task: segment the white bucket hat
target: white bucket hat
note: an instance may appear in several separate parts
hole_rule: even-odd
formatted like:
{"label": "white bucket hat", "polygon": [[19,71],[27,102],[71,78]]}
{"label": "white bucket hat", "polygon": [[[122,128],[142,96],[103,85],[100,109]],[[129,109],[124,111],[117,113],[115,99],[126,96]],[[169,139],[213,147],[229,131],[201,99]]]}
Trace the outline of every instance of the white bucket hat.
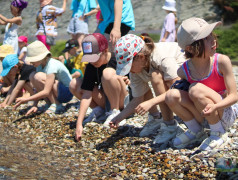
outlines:
{"label": "white bucket hat", "polygon": [[27,55],[25,61],[31,62],[35,62],[43,60],[48,54],[52,54],[51,53],[42,42],[37,40],[38,41],[35,41],[27,46]]}
{"label": "white bucket hat", "polygon": [[217,22],[210,24],[209,24],[204,20],[200,18],[193,17],[183,21],[181,25],[179,26],[177,34],[177,40],[180,47],[184,50],[185,50],[186,46],[190,45],[194,42],[198,40],[202,39],[206,37],[212,32],[215,27],[221,24],[221,21]]}
{"label": "white bucket hat", "polygon": [[176,1],[174,0],[166,0],[164,6],[161,8],[165,10],[172,11],[176,12]]}

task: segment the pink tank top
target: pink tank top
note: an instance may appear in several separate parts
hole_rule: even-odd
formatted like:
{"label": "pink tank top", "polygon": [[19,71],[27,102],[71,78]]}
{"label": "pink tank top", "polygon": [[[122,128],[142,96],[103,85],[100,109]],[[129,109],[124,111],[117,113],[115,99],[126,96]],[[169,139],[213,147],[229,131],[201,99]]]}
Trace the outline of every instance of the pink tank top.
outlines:
{"label": "pink tank top", "polygon": [[194,83],[198,82],[203,84],[207,86],[212,89],[218,93],[222,95],[225,92],[226,88],[223,76],[219,73],[218,64],[218,53],[216,53],[214,57],[214,59],[212,67],[210,72],[209,75],[204,78],[200,80],[196,80],[191,77],[188,66],[188,61],[185,62],[182,67],[185,74],[189,83]]}

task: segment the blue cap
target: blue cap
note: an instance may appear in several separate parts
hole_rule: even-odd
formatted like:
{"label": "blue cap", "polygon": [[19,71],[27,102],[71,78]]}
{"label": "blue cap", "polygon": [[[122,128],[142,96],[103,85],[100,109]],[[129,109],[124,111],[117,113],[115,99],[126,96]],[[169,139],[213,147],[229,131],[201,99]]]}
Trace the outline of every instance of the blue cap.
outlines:
{"label": "blue cap", "polygon": [[3,71],[1,72],[1,76],[6,76],[8,74],[12,67],[13,67],[18,64],[19,60],[18,61],[18,56],[15,54],[9,54],[11,55],[7,55],[3,60],[2,63]]}

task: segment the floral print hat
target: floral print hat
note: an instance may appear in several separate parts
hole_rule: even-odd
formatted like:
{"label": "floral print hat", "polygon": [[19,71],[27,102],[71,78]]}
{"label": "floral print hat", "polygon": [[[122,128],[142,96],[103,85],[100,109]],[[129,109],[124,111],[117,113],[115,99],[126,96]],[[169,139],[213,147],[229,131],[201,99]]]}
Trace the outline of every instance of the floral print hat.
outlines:
{"label": "floral print hat", "polygon": [[119,39],[116,44],[115,47],[115,54],[117,62],[117,66],[116,73],[123,76],[129,73],[131,68],[134,56],[136,56],[141,50],[144,46],[145,43],[140,37],[133,34],[127,34]]}

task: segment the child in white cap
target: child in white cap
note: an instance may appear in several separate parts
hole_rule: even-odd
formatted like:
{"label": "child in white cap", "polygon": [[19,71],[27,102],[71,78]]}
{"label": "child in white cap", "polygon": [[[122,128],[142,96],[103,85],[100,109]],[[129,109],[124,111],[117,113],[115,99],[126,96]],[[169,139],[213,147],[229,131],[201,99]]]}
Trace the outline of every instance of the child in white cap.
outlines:
{"label": "child in white cap", "polygon": [[[113,118],[109,125],[113,128],[117,128],[119,122],[130,115],[135,112],[136,108],[140,103],[153,98],[153,95],[149,83],[150,81],[157,97],[158,96],[165,93],[174,82],[179,79],[177,75],[177,70],[181,64],[185,61],[184,55],[177,43],[173,42],[154,43],[150,37],[146,36],[142,36],[142,38],[132,34],[129,34],[119,39],[116,44],[115,50],[117,62],[117,75],[124,75],[130,73],[130,85],[132,92],[133,99],[131,101],[120,114]],[[183,130],[174,118],[172,112],[164,101],[159,104],[160,106],[161,112],[163,119],[161,117],[156,106],[151,107],[149,110],[149,115],[148,122],[140,133],[140,136],[149,136],[159,131],[154,141],[154,143],[162,144],[170,140],[175,137],[177,133],[183,132]]]}
{"label": "child in white cap", "polygon": [[[179,46],[185,51],[185,55],[188,60],[182,65],[178,71],[178,75],[183,79],[185,79],[191,84],[187,92],[175,89],[172,89],[168,91],[166,101],[169,106],[184,122],[187,126],[188,130],[176,137],[173,141],[173,145],[178,148],[183,148],[191,143],[203,141],[199,147],[199,150],[212,150],[212,149],[224,146],[228,141],[227,131],[232,125],[238,115],[238,105],[236,103],[238,99],[235,78],[232,72],[232,65],[228,56],[216,53],[216,48],[219,46],[215,35],[212,30],[221,23],[219,22],[209,24],[204,20],[200,18],[193,17],[183,21],[178,30],[178,34],[177,34]],[[203,140],[206,135],[201,124],[204,122],[204,117],[208,123],[211,130],[210,136]]]}
{"label": "child in white cap", "polygon": [[163,27],[161,31],[160,38],[160,42],[175,42],[176,38],[176,26],[177,22],[176,11],[176,1],[174,0],[165,0],[165,3],[163,7],[161,8],[165,10],[167,14],[165,18],[163,23]]}

